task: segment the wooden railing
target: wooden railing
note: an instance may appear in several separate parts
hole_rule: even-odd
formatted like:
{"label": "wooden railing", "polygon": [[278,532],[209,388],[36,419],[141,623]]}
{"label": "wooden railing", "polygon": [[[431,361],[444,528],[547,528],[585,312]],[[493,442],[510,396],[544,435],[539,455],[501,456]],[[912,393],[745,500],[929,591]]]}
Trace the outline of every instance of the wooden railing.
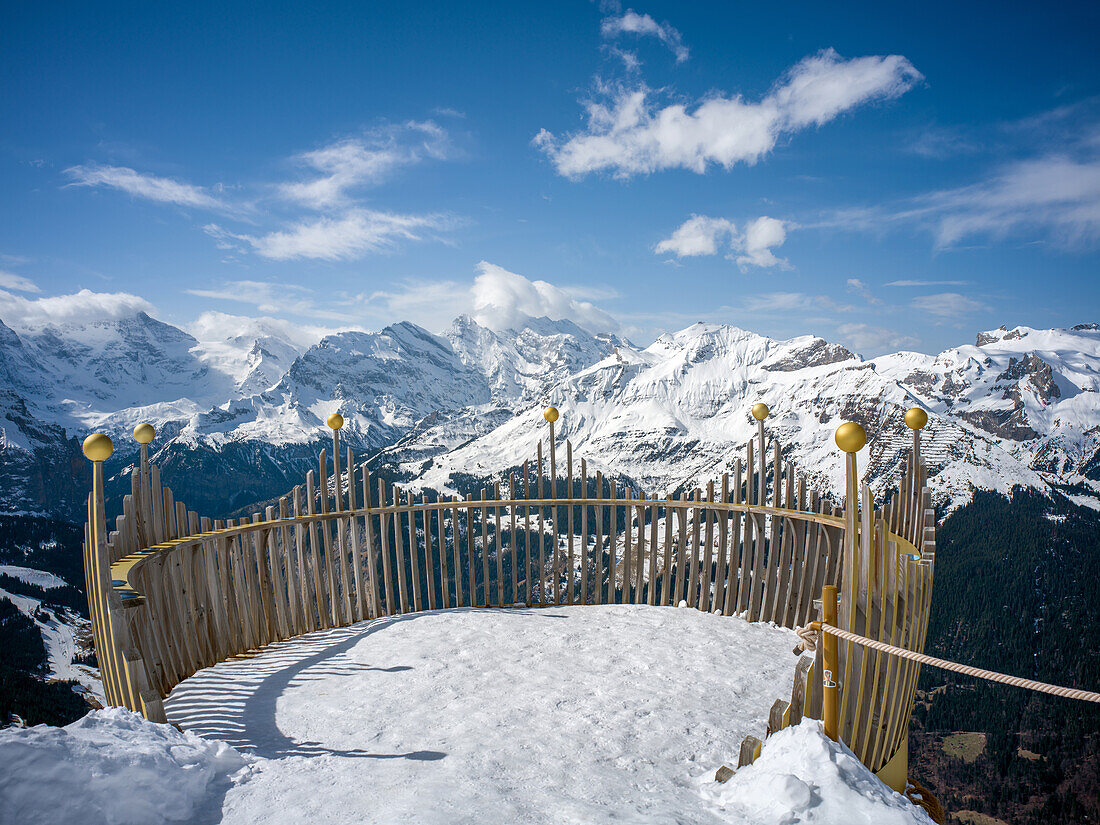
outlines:
{"label": "wooden railing", "polygon": [[[101,433],[85,439],[85,454],[94,462],[84,562],[95,643],[108,702],[165,722],[162,701],[176,684],[202,668],[297,635],[397,613],[451,608],[602,604],[679,605],[795,628],[815,618],[815,601],[827,587],[840,586],[840,625],[863,635],[922,651],[930,601],[934,547],[934,521],[919,455],[920,426],[913,426],[914,446],[897,494],[878,510],[867,487],[857,485],[856,451],[863,445],[863,429],[851,423],[838,442],[847,452],[847,507],[842,510],[812,489],[763,430],[767,408],[757,404],[758,431],[728,474],[700,489],[669,497],[648,496],[575,460],[567,440],[562,474],[554,434],[555,409],[547,410],[548,440],[539,439],[535,458],[470,495],[442,497],[373,480],[351,452],[340,448],[341,417],[332,415],[333,461],[324,450],[302,485],[249,518],[212,521],[189,510],[162,483],[148,456],[153,427],[141,424],[135,431],[141,454],[114,530],[108,533],[103,496],[103,463],[114,447]],[[919,669],[852,645],[841,646],[839,667],[824,680],[840,684],[839,735],[872,770],[905,774],[906,733]],[[824,668],[819,656],[799,659],[791,703],[777,702],[769,729],[777,729],[806,715],[822,718]],[[757,742],[751,736],[742,749],[742,761],[751,761]]]}

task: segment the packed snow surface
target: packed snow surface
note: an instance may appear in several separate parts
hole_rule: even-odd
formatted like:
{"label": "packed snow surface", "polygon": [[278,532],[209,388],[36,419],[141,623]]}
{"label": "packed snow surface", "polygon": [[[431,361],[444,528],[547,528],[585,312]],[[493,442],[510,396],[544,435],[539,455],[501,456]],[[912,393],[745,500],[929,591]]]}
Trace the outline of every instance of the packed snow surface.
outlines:
{"label": "packed snow surface", "polygon": [[92,712],[62,729],[43,725],[30,728],[0,730],[0,822],[24,825],[55,825],[59,823],[81,823],[85,825],[156,825],[169,822],[218,822],[222,796],[231,783],[228,777],[246,767],[246,759],[223,742],[209,741],[166,725],[154,725],[126,709],[114,708]]}
{"label": "packed snow surface", "polygon": [[167,703],[169,716],[186,730],[150,723],[125,710],[96,711],[68,727],[0,730],[0,823],[75,822],[110,825],[187,823],[586,823],[748,823],[834,822],[927,825],[926,815],[877,781],[847,749],[824,738],[819,722],[809,721],[769,738],[759,759],[722,786],[713,779],[720,764],[734,765],[742,736],[763,733],[768,707],[790,684],[795,636],[787,630],[684,609],[629,606],[414,613],[305,636],[201,672],[177,687]]}

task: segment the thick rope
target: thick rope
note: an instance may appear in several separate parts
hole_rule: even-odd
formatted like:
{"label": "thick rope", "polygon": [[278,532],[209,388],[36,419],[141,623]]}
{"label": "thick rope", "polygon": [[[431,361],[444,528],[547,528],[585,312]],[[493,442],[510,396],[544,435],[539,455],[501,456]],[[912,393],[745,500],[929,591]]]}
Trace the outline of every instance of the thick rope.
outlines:
{"label": "thick rope", "polygon": [[1032,680],[973,667],[937,658],[858,635],[821,622],[820,626],[823,631],[859,645],[910,660],[970,676],[1077,700],[1100,703],[1100,693],[1052,685]]}

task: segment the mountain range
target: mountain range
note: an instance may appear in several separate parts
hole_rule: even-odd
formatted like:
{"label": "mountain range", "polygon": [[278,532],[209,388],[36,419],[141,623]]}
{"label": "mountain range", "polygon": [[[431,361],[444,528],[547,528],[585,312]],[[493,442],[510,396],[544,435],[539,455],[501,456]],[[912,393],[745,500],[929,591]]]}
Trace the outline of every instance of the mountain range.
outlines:
{"label": "mountain range", "polygon": [[277,327],[260,324],[201,342],[183,330],[140,313],[119,319],[14,330],[0,322],[0,502],[1,510],[79,519],[90,475],[79,444],[88,431],[103,430],[116,442],[107,473],[120,488],[137,451],[129,431],[142,420],[156,425],[155,455],[167,483],[192,507],[215,517],[287,491],[316,460],[316,451],[328,441],[327,414],[338,410],[345,418],[343,441],[378,469],[411,485],[453,491],[463,478],[487,479],[524,461],[543,429],[542,408],[550,402],[562,411],[558,431],[588,463],[649,491],[675,492],[729,471],[756,427],[747,410],[758,400],[769,404],[768,431],[777,434],[787,457],[819,486],[840,493],[844,467],[831,436],[841,420],[857,420],[869,431],[861,466],[875,491],[893,486],[910,436],[901,419],[906,408],[920,404],[930,412],[922,444],[937,504],[948,511],[968,502],[977,488],[1007,493],[1017,485],[1100,509],[1100,327],[1088,323],[1069,329],[1004,328],[977,334],[975,342],[932,355],[904,351],[867,360],[813,335],[777,341],[733,326],[700,323],[661,337],[644,349],[611,334],[593,334],[568,320],[528,318],[511,330],[493,330],[464,315],[440,335],[403,321],[376,332],[340,331],[303,348]]}

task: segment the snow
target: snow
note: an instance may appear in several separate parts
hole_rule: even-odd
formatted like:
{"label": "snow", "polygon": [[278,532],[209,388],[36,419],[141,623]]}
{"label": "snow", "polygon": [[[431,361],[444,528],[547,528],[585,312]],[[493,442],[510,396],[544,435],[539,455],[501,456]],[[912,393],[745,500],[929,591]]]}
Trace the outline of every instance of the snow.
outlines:
{"label": "snow", "polygon": [[796,660],[790,652],[797,638],[789,631],[691,610],[637,606],[592,606],[494,611],[470,610],[412,614],[314,634],[270,648],[253,659],[225,662],[198,674],[176,688],[166,704],[169,717],[187,729],[224,740],[258,758],[254,778],[226,795],[224,822],[544,822],[681,821],[685,811],[700,822],[718,822],[697,791],[696,779],[735,759],[743,736],[763,733],[769,707],[788,687]]}
{"label": "snow", "polygon": [[95,711],[69,727],[0,731],[0,817],[23,823],[74,821],[115,825],[171,823],[476,823],[718,823],[837,822],[928,825],[925,814],[877,781],[846,748],[827,740],[812,720],[768,738],[760,758],[722,786],[713,779],[718,766],[735,764],[742,737],[762,734],[773,699],[788,691],[794,664],[792,631],[688,609],[623,605],[502,610],[462,609],[391,617],[304,636],[204,670],[177,686],[166,703],[169,717],[185,729],[152,724],[125,710]]}
{"label": "snow", "polygon": [[[48,678],[67,681],[76,681],[102,705],[107,704],[97,669],[84,665],[74,663],[73,659],[80,649],[76,636],[77,632],[90,634],[90,621],[66,610],[59,611],[42,605],[41,601],[32,597],[13,593],[0,588],[0,599],[8,599],[39,628],[46,649],[49,668]],[[41,571],[29,571],[47,576],[52,575]]]}
{"label": "snow", "polygon": [[246,767],[246,758],[224,743],[205,740],[192,733],[182,733],[168,725],[154,725],[124,708],[96,710],[64,728],[41,726],[0,730],[0,821],[25,825],[53,825],[70,822],[85,825],[158,825],[173,822],[216,822],[222,795],[230,784],[229,778]]}
{"label": "snow", "polygon": [[727,821],[753,823],[843,823],[847,825],[928,825],[932,821],[925,812],[877,780],[844,744],[831,741],[824,734],[820,721],[806,719],[799,725],[781,731],[767,739],[759,757],[754,763],[741,769],[724,785],[712,782],[702,785],[701,794],[717,806]]}
{"label": "snow", "polygon": [[10,576],[26,583],[46,589],[64,587],[67,583],[61,578],[50,572],[12,565],[0,565],[0,574]]}

